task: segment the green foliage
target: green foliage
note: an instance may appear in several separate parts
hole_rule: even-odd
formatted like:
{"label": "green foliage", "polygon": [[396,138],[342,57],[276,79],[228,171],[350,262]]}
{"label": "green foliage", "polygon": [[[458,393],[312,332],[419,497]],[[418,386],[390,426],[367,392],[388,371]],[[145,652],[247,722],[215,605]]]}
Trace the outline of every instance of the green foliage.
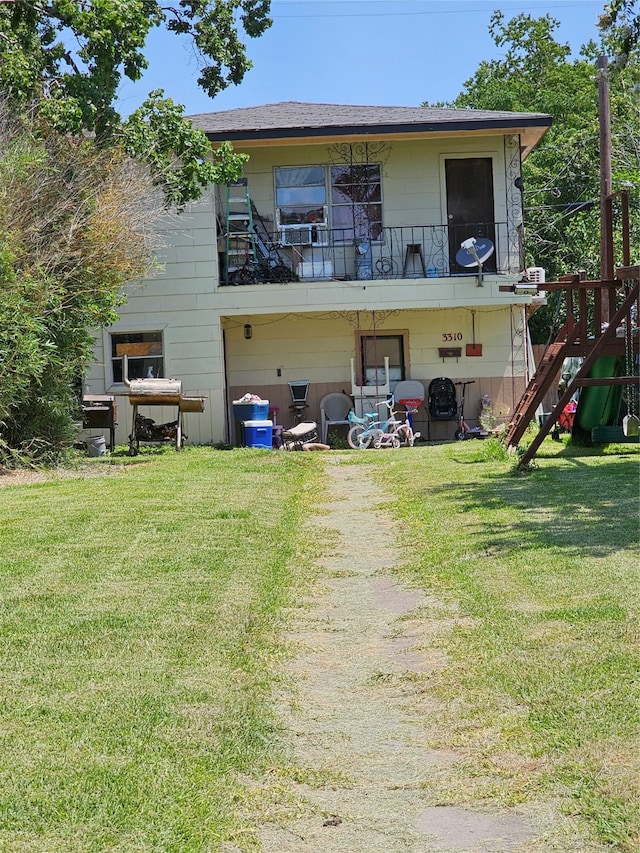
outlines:
{"label": "green foliage", "polygon": [[166,207],[179,209],[199,196],[207,185],[238,178],[246,158],[224,143],[213,155],[206,135],[185,119],[182,108],[156,90],[124,123],[114,106],[122,77],[137,80],[148,65],[143,50],[151,29],[164,25],[178,34],[190,36],[204,63],[200,82],[210,96],[241,79],[250,65],[237,32],[241,26],[249,37],[257,37],[270,25],[268,0],[183,0],[176,8],[164,7],[154,0],[102,0],[90,4],[79,0],[53,0],[45,6],[20,1],[0,4],[0,189],[0,460],[15,461],[15,452],[45,455],[69,442],[78,408],[76,390],[92,355],[92,329],[114,322],[123,283],[150,273],[155,229],[151,227]]}
{"label": "green foliage", "polygon": [[154,224],[163,211],[147,172],[117,149],[99,150],[89,141],[43,131],[38,122],[0,111],[0,342],[0,436],[8,447],[41,456],[70,442],[78,408],[76,391],[92,355],[93,339],[89,329],[114,322],[121,301],[121,285],[150,271],[150,260],[154,242]]}
{"label": "green foliage", "polygon": [[206,136],[183,117],[182,108],[155,91],[124,125],[116,107],[118,87],[123,77],[137,81],[148,64],[143,51],[150,30],[163,25],[175,33],[190,36],[204,64],[198,82],[211,97],[231,84],[238,84],[251,66],[237,31],[240,26],[249,37],[259,37],[270,25],[268,0],[184,0],[177,8],[164,7],[154,0],[105,0],[90,5],[79,0],[55,0],[43,8],[24,2],[0,3],[0,88],[18,108],[38,102],[40,115],[55,131],[77,135],[90,132],[101,147],[120,140],[128,152],[148,163],[158,184],[164,187],[167,203],[181,206],[195,198],[214,178],[219,167],[225,175],[237,175],[243,164],[225,147],[212,168]]}
{"label": "green foliage", "polygon": [[118,134],[127,153],[133,157],[145,161],[149,166],[156,183],[163,187],[167,203],[180,208],[188,201],[197,199],[209,183],[225,183],[241,176],[243,164],[248,160],[248,155],[234,153],[230,143],[223,143],[214,153],[215,160],[211,162],[211,146],[205,134],[194,130],[190,124],[183,119],[182,108],[170,99],[164,99],[161,89],[151,92],[146,102],[123,123]]}
{"label": "green foliage", "polygon": [[[598,278],[600,263],[599,191],[599,135],[597,57],[600,52],[593,42],[583,47],[579,58],[572,58],[570,45],[556,41],[557,21],[549,15],[537,18],[522,13],[508,22],[499,10],[492,15],[490,32],[496,44],[503,52],[502,59],[482,62],[452,106],[463,108],[539,112],[553,115],[553,126],[523,165],[527,266],[544,266],[549,280],[583,268],[589,278]],[[637,53],[631,53],[624,68],[612,66],[610,78],[610,100],[612,147],[612,173],[614,190],[629,182],[640,187],[640,108],[634,91],[640,76],[640,66]],[[549,306],[536,312],[530,321],[534,342],[545,343],[563,321],[553,298]],[[640,214],[637,203],[632,206],[633,217],[632,230],[640,228]]]}
{"label": "green foliage", "polygon": [[121,122],[113,104],[123,75],[133,81],[139,79],[148,63],[142,49],[151,30],[162,25],[174,32],[191,36],[204,63],[199,82],[211,97],[231,84],[238,84],[251,66],[238,34],[239,24],[249,37],[258,37],[271,25],[269,0],[185,0],[174,7],[166,7],[153,0],[107,0],[89,4],[76,0],[54,0],[45,7],[25,2],[0,4],[0,82],[10,95],[23,103],[44,97],[48,117],[64,120],[64,129],[76,131],[83,129],[95,131],[100,138],[109,137]]}
{"label": "green foliage", "polygon": [[640,14],[637,10],[636,0],[611,0],[605,7],[604,12],[600,17],[598,25],[603,35],[603,40],[610,48],[616,59],[616,63],[622,67],[627,63],[630,54],[637,49],[640,42]]}

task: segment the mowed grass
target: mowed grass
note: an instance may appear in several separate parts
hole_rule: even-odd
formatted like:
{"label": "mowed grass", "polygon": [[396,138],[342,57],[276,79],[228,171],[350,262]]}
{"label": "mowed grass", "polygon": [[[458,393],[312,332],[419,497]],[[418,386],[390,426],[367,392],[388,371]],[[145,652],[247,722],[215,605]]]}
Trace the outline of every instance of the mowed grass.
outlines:
{"label": "mowed grass", "polygon": [[402,524],[409,573],[418,584],[451,604],[429,616],[443,619],[437,644],[447,652],[449,665],[429,681],[429,689],[440,699],[442,712],[430,725],[435,743],[464,746],[469,761],[456,784],[443,793],[461,801],[517,803],[545,796],[556,796],[591,837],[625,853],[640,850],[640,560],[639,538],[640,474],[638,449],[627,446],[572,451],[549,441],[542,446],[531,472],[514,476],[513,464],[494,441],[442,445],[375,457],[381,481],[396,497],[388,506]]}
{"label": "mowed grass", "polygon": [[0,687],[0,851],[214,851],[226,839],[237,839],[248,850],[254,839],[238,774],[257,771],[269,755],[275,724],[267,702],[282,651],[278,638],[282,608],[290,603],[304,577],[310,545],[300,533],[321,470],[313,454],[276,454],[247,450],[229,453],[194,447],[183,452],[150,453],[112,475],[60,480],[0,489],[0,648],[2,672]]}
{"label": "mowed grass", "polygon": [[[288,779],[287,757],[277,754],[277,725],[270,700],[285,650],[279,638],[288,610],[312,579],[311,564],[323,547],[302,525],[316,510],[327,455],[191,448],[90,463],[110,474],[0,489],[1,616],[0,749],[0,851],[87,853],[93,850],[190,853],[225,849],[258,850],[255,830],[262,809],[260,787],[247,782],[275,768],[275,778]],[[430,800],[488,807],[546,803],[562,807],[580,826],[580,833],[624,853],[640,850],[639,458],[636,447],[574,452],[550,441],[542,446],[532,471],[518,476],[495,441],[471,441],[395,451],[339,452],[342,464],[368,465],[387,494],[407,563],[398,570],[433,596],[425,617],[439,626],[434,644],[446,652],[447,665],[414,685],[416,703],[428,697],[425,730],[432,744],[458,748],[466,759],[428,782]]]}

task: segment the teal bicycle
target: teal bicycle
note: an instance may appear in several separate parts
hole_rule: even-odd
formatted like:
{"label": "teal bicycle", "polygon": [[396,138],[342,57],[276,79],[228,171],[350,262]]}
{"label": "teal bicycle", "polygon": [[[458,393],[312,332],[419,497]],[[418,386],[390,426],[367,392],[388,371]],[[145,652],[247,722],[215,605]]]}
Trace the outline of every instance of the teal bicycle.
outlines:
{"label": "teal bicycle", "polygon": [[375,448],[383,447],[383,441],[387,447],[399,448],[401,444],[401,439],[396,433],[400,427],[404,427],[404,422],[398,420],[393,410],[394,401],[392,397],[391,400],[379,402],[377,406],[386,405],[389,410],[389,417],[382,420],[377,412],[365,413],[363,417],[359,417],[352,410],[348,415],[348,420],[352,425],[347,435],[347,440],[350,447],[359,450],[367,449],[371,445]]}

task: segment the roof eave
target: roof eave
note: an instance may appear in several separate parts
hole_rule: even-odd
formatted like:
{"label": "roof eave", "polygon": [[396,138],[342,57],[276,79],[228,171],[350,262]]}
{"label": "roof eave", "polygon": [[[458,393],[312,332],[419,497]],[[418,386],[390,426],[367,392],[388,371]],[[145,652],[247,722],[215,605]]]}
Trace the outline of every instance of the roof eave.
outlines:
{"label": "roof eave", "polygon": [[228,141],[248,146],[278,143],[288,145],[327,141],[333,139],[355,139],[364,136],[389,139],[394,138],[408,139],[465,135],[485,136],[491,134],[516,133],[520,135],[523,160],[529,154],[548,130],[552,122],[551,116],[537,116],[529,121],[520,117],[495,121],[461,121],[393,124],[268,128],[219,131],[210,130],[204,131],[211,142],[217,143]]}

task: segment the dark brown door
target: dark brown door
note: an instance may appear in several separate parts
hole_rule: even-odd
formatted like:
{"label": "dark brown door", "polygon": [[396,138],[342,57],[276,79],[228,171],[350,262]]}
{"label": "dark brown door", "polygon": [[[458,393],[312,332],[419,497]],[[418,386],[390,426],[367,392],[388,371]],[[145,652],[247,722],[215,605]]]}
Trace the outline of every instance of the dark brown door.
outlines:
{"label": "dark brown door", "polygon": [[[473,272],[456,264],[455,256],[463,241],[471,237],[480,238],[489,238],[495,246],[495,222],[492,159],[488,158],[445,159],[450,268],[452,272]],[[483,270],[496,271],[496,251],[483,263]]]}

